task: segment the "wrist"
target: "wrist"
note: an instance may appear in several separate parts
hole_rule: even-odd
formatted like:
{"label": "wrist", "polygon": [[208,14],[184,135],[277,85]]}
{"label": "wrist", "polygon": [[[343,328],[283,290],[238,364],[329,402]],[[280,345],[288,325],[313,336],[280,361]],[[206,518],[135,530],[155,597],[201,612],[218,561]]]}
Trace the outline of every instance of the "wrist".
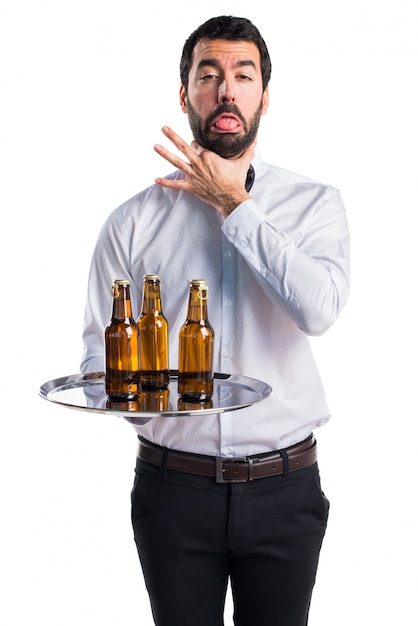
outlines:
{"label": "wrist", "polygon": [[250,195],[244,191],[243,193],[228,199],[224,201],[223,205],[219,208],[221,212],[224,217],[228,217],[234,210],[244,202],[250,199]]}

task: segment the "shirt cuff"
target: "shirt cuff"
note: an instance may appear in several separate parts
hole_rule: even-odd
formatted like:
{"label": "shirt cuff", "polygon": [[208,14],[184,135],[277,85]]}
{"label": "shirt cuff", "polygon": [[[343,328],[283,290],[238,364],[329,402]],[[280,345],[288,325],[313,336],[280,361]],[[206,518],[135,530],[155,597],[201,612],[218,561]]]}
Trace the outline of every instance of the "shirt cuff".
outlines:
{"label": "shirt cuff", "polygon": [[250,199],[241,204],[232,211],[224,221],[222,225],[222,230],[229,239],[233,240],[239,231],[239,238],[244,239],[253,233],[255,227],[265,220],[265,216],[254,201]]}

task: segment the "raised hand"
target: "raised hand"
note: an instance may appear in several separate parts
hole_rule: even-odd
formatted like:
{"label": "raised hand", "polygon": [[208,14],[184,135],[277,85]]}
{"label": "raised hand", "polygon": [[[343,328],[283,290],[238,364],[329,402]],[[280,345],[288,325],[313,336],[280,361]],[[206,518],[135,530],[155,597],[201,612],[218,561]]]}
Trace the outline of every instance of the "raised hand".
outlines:
{"label": "raised hand", "polygon": [[212,206],[222,215],[226,217],[240,204],[250,197],[245,188],[245,183],[247,172],[254,154],[255,146],[251,146],[239,157],[232,159],[225,159],[213,152],[203,148],[194,140],[190,146],[172,130],[165,126],[162,130],[165,135],[184,156],[188,160],[183,160],[181,156],[175,155],[159,144],[154,145],[156,152],[185,174],[185,179],[172,180],[158,177],[155,182],[164,187],[185,191],[194,195],[206,203]]}

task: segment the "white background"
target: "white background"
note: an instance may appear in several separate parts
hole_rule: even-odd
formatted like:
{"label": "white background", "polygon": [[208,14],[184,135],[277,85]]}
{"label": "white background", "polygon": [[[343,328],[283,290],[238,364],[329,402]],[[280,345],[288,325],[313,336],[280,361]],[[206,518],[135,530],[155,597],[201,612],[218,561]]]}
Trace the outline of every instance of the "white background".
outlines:
{"label": "white background", "polygon": [[[319,433],[322,485],[332,503],[329,527],[322,553],[309,626],[412,624],[416,618],[416,437],[416,276],[414,220],[417,207],[417,39],[413,0],[294,0],[145,2],[138,0],[18,0],[0,2],[1,101],[1,394],[0,478],[1,482],[1,623],[10,626],[32,623],[45,626],[153,624],[130,526],[130,496],[137,440],[130,424],[107,415],[90,415],[56,406],[38,397],[39,385],[50,379],[79,372],[81,336],[88,269],[98,231],[110,211],[171,168],[152,151],[154,143],[162,141],[161,126],[168,123],[188,140],[188,127],[178,105],[178,63],[184,40],[203,20],[222,13],[243,15],[253,20],[267,40],[273,63],[269,113],[263,119],[259,142],[264,160],[340,187],[348,212],[352,234],[352,297],[337,323],[325,336],[313,340],[334,420]],[[229,600],[226,623],[231,624]]]}

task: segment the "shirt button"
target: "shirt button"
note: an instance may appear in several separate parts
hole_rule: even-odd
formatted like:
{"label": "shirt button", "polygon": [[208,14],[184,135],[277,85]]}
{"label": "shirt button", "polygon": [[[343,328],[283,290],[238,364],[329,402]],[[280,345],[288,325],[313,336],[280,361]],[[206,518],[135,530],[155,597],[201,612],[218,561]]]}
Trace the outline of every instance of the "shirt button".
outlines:
{"label": "shirt button", "polygon": [[226,301],[225,299],[225,306],[230,307],[232,303],[231,300],[227,299]]}
{"label": "shirt button", "polygon": [[226,257],[224,258],[229,258],[231,257],[231,253],[230,251],[226,251],[224,256]]}

